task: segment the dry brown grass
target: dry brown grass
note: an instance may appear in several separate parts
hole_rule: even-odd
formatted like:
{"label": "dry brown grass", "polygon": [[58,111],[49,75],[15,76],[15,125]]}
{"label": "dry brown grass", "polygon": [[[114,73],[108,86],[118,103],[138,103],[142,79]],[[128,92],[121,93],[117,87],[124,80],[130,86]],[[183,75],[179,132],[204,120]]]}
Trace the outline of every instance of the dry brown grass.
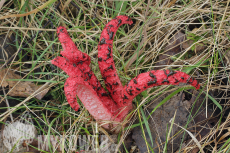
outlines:
{"label": "dry brown grass", "polygon": [[[32,97],[42,91],[37,91],[25,98],[16,98],[18,102],[0,114],[0,120],[3,124],[11,113],[18,117],[23,112],[28,111],[33,115],[36,122],[37,130],[42,129],[39,134],[46,134],[49,128],[52,132],[48,134],[59,135],[79,135],[82,127],[94,134],[98,131],[98,127],[84,108],[79,112],[75,112],[70,108],[65,99],[63,91],[63,83],[68,75],[57,71],[56,67],[50,66],[50,60],[59,55],[61,48],[60,44],[57,40],[55,29],[58,25],[63,25],[67,27],[70,35],[76,43],[80,50],[90,55],[92,61],[91,68],[99,79],[101,78],[97,63],[97,46],[100,34],[104,25],[112,18],[118,15],[129,15],[135,23],[131,26],[122,26],[116,34],[114,42],[114,58],[118,72],[121,77],[121,81],[125,83],[138,74],[161,67],[184,71],[198,79],[203,89],[201,92],[207,93],[212,91],[216,94],[213,98],[221,105],[213,105],[213,110],[222,108],[223,119],[220,125],[216,124],[205,137],[203,137],[198,143],[205,150],[209,150],[213,152],[229,152],[229,143],[225,143],[229,138],[229,100],[228,96],[229,82],[229,68],[230,56],[229,52],[230,26],[230,13],[229,1],[214,1],[192,0],[178,1],[174,0],[156,1],[100,1],[61,1],[60,6],[55,8],[59,2],[51,3],[54,1],[11,1],[6,1],[2,7],[0,2],[0,20],[1,24],[0,29],[1,35],[5,37],[14,37],[12,44],[16,46],[15,54],[17,54],[20,59],[4,57],[5,63],[1,63],[8,68],[20,73],[24,76],[22,81],[32,81],[37,84],[43,84],[45,88],[50,88],[50,92],[44,100],[38,100]],[[189,39],[177,45],[186,44],[189,40],[194,39],[193,44],[191,44],[185,49],[181,47],[181,50],[173,56],[167,54],[174,51],[172,49],[164,50],[171,40],[178,32],[184,33]],[[147,98],[157,94],[166,87],[162,87],[155,90],[148,90],[149,97],[141,99],[140,103],[143,104]],[[172,59],[170,63],[158,66],[155,64],[161,60],[160,55],[166,55],[167,59]],[[197,147],[194,142],[182,149],[188,152]],[[6,95],[1,95],[1,104],[5,103],[7,99],[13,99]],[[192,50],[194,45],[206,47],[202,50]],[[123,140],[129,131],[125,131],[122,135],[119,144],[120,146]],[[103,129],[101,132],[108,135]],[[26,60],[21,59],[26,55]],[[130,123],[131,127],[134,119]]]}

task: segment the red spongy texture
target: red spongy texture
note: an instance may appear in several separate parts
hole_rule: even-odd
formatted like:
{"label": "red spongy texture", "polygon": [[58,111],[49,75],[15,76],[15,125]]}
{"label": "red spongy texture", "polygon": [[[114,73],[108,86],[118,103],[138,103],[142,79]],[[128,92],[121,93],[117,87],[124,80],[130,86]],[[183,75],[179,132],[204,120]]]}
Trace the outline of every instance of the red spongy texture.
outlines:
{"label": "red spongy texture", "polygon": [[[77,102],[76,95],[77,95],[91,115],[97,120],[107,120],[112,121],[112,120],[120,122],[128,113],[131,108],[126,107],[120,108],[111,98],[107,93],[98,80],[92,71],[89,66],[90,62],[90,57],[86,54],[79,51],[69,36],[65,28],[60,26],[57,30],[58,36],[64,50],[60,53],[65,57],[57,57],[50,62],[55,65],[59,67],[67,73],[70,77],[66,81],[64,89],[67,100],[72,108],[76,111],[79,109],[79,105]],[[103,127],[108,128],[108,123]]]}
{"label": "red spongy texture", "polygon": [[[63,47],[63,51],[60,53],[65,57],[57,57],[50,62],[59,67],[67,73],[70,77],[66,81],[64,89],[67,100],[73,109],[77,111],[79,108],[76,97],[77,95],[86,108],[96,120],[105,120],[121,122],[132,108],[132,101],[138,94],[147,89],[155,86],[166,85],[178,85],[180,82],[190,84],[197,89],[201,88],[198,82],[185,73],[179,71],[161,70],[152,71],[140,74],[131,80],[127,85],[123,87],[118,76],[113,59],[113,39],[118,28],[123,24],[133,24],[130,18],[126,16],[118,16],[107,24],[102,32],[99,45],[98,46],[98,57],[99,67],[107,88],[110,93],[111,97],[109,95],[101,85],[89,66],[90,62],[90,57],[86,54],[79,51],[77,47],[68,35],[67,30],[63,27],[59,27],[57,31],[59,39]],[[104,127],[109,128],[107,123]]]}
{"label": "red spongy texture", "polygon": [[72,84],[72,79],[68,78],[67,79],[64,86],[65,95],[67,99],[68,102],[72,108],[73,109],[76,111],[80,110],[79,109],[79,104],[78,104],[76,96],[77,94],[76,90],[72,90],[74,89],[72,85],[73,83]]}
{"label": "red spongy texture", "polygon": [[101,100],[96,92],[88,82],[86,81],[81,77],[76,76],[74,77],[69,77],[66,82],[65,85],[65,93],[69,100],[70,101],[68,101],[72,108],[76,107],[76,103],[77,103],[76,99],[76,95],[77,95],[85,107],[96,120],[119,121],[123,120],[123,116],[119,114],[119,108],[110,98],[109,105],[105,105],[105,103]]}
{"label": "red spongy texture", "polygon": [[[83,64],[78,67],[77,67],[65,58],[61,57],[57,57],[51,61],[51,63],[57,66],[66,72],[69,76],[75,78],[73,77],[79,76],[77,77],[82,77],[84,81],[86,81],[92,86],[93,90],[95,90],[98,96],[104,103],[104,104],[106,107],[114,103],[105,90],[101,85],[101,84],[98,80],[95,75],[91,70],[87,64],[81,63]],[[73,98],[75,97],[76,99],[76,94],[74,95],[65,96],[67,97],[67,101],[70,103],[71,107],[76,105],[71,104],[73,103]],[[75,110],[76,110],[76,108],[72,108]],[[78,102],[76,101],[75,101],[76,103]],[[75,89],[70,89],[73,90]]]}
{"label": "red spongy texture", "polygon": [[101,34],[100,41],[98,45],[98,62],[101,73],[105,82],[106,87],[114,101],[117,103],[121,100],[121,92],[123,88],[116,70],[113,58],[113,40],[116,33],[119,27],[124,24],[131,24],[133,23],[131,19],[127,16],[121,15],[122,16],[118,16],[107,23],[103,30]]}
{"label": "red spongy texture", "polygon": [[80,71],[79,70],[76,66],[67,59],[63,57],[56,57],[55,59],[51,60],[51,62],[52,64],[57,66],[67,73],[69,76],[77,76],[75,75],[81,76],[81,74],[83,78],[83,73]]}
{"label": "red spongy texture", "polygon": [[198,80],[194,80],[192,77],[185,73],[180,71],[164,70],[153,70],[148,72],[139,74],[139,75],[132,79],[124,88],[122,92],[123,97],[123,101],[120,102],[123,102],[119,105],[127,106],[132,105],[132,101],[136,96],[142,92],[147,89],[155,86],[168,85],[177,85],[180,83],[186,83],[191,85],[198,89],[200,88],[200,86],[197,81]]}
{"label": "red spongy texture", "polygon": [[[65,71],[70,77],[66,80],[64,88],[66,97],[68,102],[72,108],[77,112],[79,108],[79,104],[77,102],[76,95],[77,95],[89,112],[93,115],[95,119],[106,120],[113,121],[111,120],[120,121],[127,115],[126,108],[123,112],[119,112],[121,111],[117,105],[108,95],[97,79],[95,75],[94,75],[91,70],[91,75],[90,79],[88,75],[84,75],[84,72],[77,67],[74,67],[69,61],[62,57],[56,57],[53,61],[52,59],[52,64],[53,64],[59,67]],[[98,110],[94,107],[90,106],[95,103],[96,101],[98,104],[99,109]],[[106,115],[102,115],[101,113],[102,112]],[[85,93],[83,91],[87,92],[87,94],[83,94]],[[83,96],[86,95],[88,96]],[[104,119],[102,118],[105,117]],[[104,125],[107,126],[109,125]]]}
{"label": "red spongy texture", "polygon": [[[108,106],[112,104],[110,103],[114,103],[105,90],[101,85],[101,84],[98,80],[95,75],[92,71],[89,66],[90,61],[90,57],[86,54],[79,51],[74,43],[69,36],[65,28],[66,27],[59,27],[57,30],[58,36],[64,50],[61,54],[67,58],[59,57],[57,57],[51,61],[52,63],[53,64],[57,66],[66,72],[70,77],[81,76],[84,80],[85,81],[89,82],[89,83],[96,92],[99,97],[104,103],[105,106]],[[71,97],[69,101],[68,97],[69,98],[67,95],[67,102],[72,101]]]}
{"label": "red spongy texture", "polygon": [[70,37],[65,27],[61,26],[57,28],[57,32],[59,40],[61,43],[63,48],[63,52],[62,50],[61,55],[62,55],[67,58],[70,62],[77,64],[85,63],[89,65],[91,61],[90,62],[90,57],[85,53],[81,53],[83,52],[79,51],[77,47]]}

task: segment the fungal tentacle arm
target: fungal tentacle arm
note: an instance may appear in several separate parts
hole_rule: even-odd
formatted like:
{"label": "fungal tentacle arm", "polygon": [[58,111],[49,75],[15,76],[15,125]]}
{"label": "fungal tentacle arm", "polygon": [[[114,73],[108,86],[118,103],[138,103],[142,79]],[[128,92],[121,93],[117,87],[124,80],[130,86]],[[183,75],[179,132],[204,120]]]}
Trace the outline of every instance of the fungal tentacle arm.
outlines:
{"label": "fungal tentacle arm", "polygon": [[57,32],[59,40],[60,41],[63,48],[63,52],[62,50],[61,55],[67,58],[71,63],[75,63],[76,65],[83,64],[83,63],[89,65],[91,61],[90,62],[90,58],[87,54],[80,51],[70,37],[65,27],[61,26],[57,28]]}
{"label": "fungal tentacle arm", "polygon": [[123,88],[123,87],[120,80],[116,70],[113,58],[113,40],[116,33],[119,27],[124,24],[129,24],[131,25],[133,23],[131,19],[127,16],[121,15],[122,16],[118,16],[107,23],[103,30],[101,34],[100,41],[98,45],[98,63],[100,70],[105,82],[106,87],[114,101],[118,104],[120,104],[119,101],[121,101],[122,97],[121,92]]}
{"label": "fungal tentacle arm", "polygon": [[180,71],[164,70],[154,70],[144,73],[142,73],[137,76],[131,80],[130,81],[127,85],[125,85],[122,92],[123,96],[123,106],[128,106],[132,105],[132,101],[136,96],[142,92],[147,89],[155,86],[168,85],[177,85],[180,83],[186,83],[191,85],[198,89],[200,88],[200,86],[197,81],[197,80],[192,79],[189,75],[185,73]]}

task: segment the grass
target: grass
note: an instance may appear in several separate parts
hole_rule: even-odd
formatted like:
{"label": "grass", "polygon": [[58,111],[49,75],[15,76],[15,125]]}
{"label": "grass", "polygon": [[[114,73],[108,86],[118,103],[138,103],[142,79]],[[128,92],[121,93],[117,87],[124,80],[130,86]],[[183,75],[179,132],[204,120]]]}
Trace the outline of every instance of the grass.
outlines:
{"label": "grass", "polygon": [[[117,15],[129,15],[135,23],[132,26],[124,25],[120,27],[114,39],[113,53],[116,67],[122,83],[125,84],[132,78],[139,74],[160,67],[155,64],[160,61],[159,56],[167,53],[166,47],[173,36],[180,31],[186,35],[188,39],[195,41],[187,48],[182,50],[175,55],[171,55],[166,58],[172,60],[171,64],[162,65],[168,68],[185,72],[199,80],[202,87],[202,91],[205,95],[204,100],[208,111],[208,96],[214,104],[213,110],[219,109],[219,121],[211,128],[209,133],[200,140],[199,143],[205,151],[210,150],[214,152],[229,152],[229,135],[226,130],[229,124],[227,113],[229,107],[228,102],[228,87],[229,52],[229,1],[218,1],[214,0],[206,1],[198,0],[192,1],[188,0],[172,1],[105,1],[101,2],[91,1],[63,1],[59,4],[57,0],[41,1],[26,0],[21,1],[17,0],[13,0],[5,2],[1,9],[0,20],[1,24],[0,28],[2,36],[9,37],[15,37],[11,43],[16,49],[17,59],[8,57],[10,60],[4,64],[8,69],[14,71],[22,76],[22,79],[14,79],[20,82],[31,81],[38,85],[44,85],[43,91],[49,87],[49,91],[41,101],[33,97],[41,91],[35,91],[27,97],[10,97],[8,92],[1,95],[1,103],[4,107],[0,108],[1,111],[0,118],[2,125],[9,119],[9,115],[13,114],[14,121],[20,118],[21,114],[28,112],[33,116],[33,122],[37,130],[39,135],[56,135],[60,136],[75,135],[97,135],[99,129],[101,134],[110,135],[105,131],[100,129],[96,123],[82,105],[79,112],[73,111],[66,101],[63,88],[64,83],[68,76],[60,70],[50,64],[50,60],[59,55],[62,48],[57,38],[55,28],[61,25],[67,27],[69,34],[81,51],[88,54],[91,58],[91,68],[100,81],[102,79],[97,62],[97,46],[101,32],[105,24]],[[128,133],[134,127],[141,126],[141,127],[149,152],[153,150],[152,145],[156,141],[152,138],[150,128],[147,121],[152,119],[145,112],[149,103],[162,94],[171,92],[169,96],[165,97],[151,113],[151,114],[173,96],[182,91],[188,91],[189,88],[167,87],[163,86],[148,90],[137,97],[133,102],[136,106],[136,110],[132,111],[134,116],[129,125],[124,133],[120,133],[120,138],[117,143],[121,145]],[[171,131],[173,122],[168,124],[169,130],[164,132],[167,137],[166,142],[162,142],[163,152],[167,152],[167,144],[172,138]],[[182,147],[182,140],[181,143],[180,152],[193,150],[197,145],[194,143]],[[10,108],[4,106],[6,99],[10,101],[15,100],[14,104],[10,102]],[[196,46],[201,44],[204,45],[205,49],[197,51]],[[151,141],[147,143],[146,134],[143,127],[146,127],[148,136],[150,137]],[[209,91],[215,91],[216,96],[209,95]],[[220,135],[225,138],[214,137],[215,135]],[[193,115],[187,123],[192,122]],[[181,130],[178,134],[183,134],[184,130]],[[139,122],[134,124],[137,118]],[[189,130],[188,126],[183,128]]]}

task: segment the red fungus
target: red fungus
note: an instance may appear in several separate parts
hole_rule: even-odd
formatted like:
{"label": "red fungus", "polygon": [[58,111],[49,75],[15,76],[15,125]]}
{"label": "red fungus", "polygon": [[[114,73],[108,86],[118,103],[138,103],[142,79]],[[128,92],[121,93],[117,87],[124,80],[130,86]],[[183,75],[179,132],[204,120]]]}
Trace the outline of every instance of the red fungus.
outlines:
{"label": "red fungus", "polygon": [[143,91],[147,89],[155,86],[168,85],[177,85],[180,83],[186,83],[191,85],[198,89],[200,88],[200,86],[197,81],[192,78],[187,74],[183,72],[179,71],[161,70],[153,70],[148,72],[139,74],[139,75],[131,80],[130,81],[126,86],[125,85],[122,92],[123,98],[123,106],[132,106],[132,100],[139,94]]}
{"label": "red fungus", "polygon": [[[64,26],[57,29],[58,36],[64,50],[60,53],[66,58],[61,57],[57,57],[50,62],[57,66],[66,72],[69,76],[65,83],[64,89],[67,100],[71,107],[76,111],[80,108],[77,102],[76,94],[82,102],[86,108],[96,120],[120,121],[122,120],[126,113],[127,112],[120,112],[121,110],[117,105],[111,98],[102,86],[92,71],[89,66],[90,62],[90,58],[87,54],[81,53],[76,46],[70,38]],[[108,129],[108,124],[103,126]]]}
{"label": "red fungus", "polygon": [[[132,100],[140,93],[148,88],[163,85],[177,85],[181,82],[189,84],[193,86],[198,90],[200,86],[197,81],[192,78],[184,72],[168,70],[160,70],[152,71],[140,74],[131,80],[128,84],[123,87],[118,76],[113,59],[112,47],[113,45],[113,39],[118,28],[123,24],[133,24],[130,18],[126,16],[118,16],[107,24],[102,32],[99,45],[98,46],[98,57],[99,67],[110,95],[105,90],[101,85],[92,71],[89,66],[90,62],[90,58],[87,54],[80,52],[69,36],[65,28],[60,26],[57,30],[58,37],[63,47],[63,51],[60,53],[65,57],[57,57],[50,62],[65,71],[69,76],[65,83],[64,89],[67,100],[72,108],[77,111],[79,108],[76,97],[77,95],[86,108],[95,119],[99,121],[102,120],[122,122],[132,108]],[[117,124],[114,123],[110,125],[105,123],[103,127],[107,129],[114,128]]]}
{"label": "red fungus", "polygon": [[98,62],[100,70],[105,82],[106,87],[114,101],[119,104],[121,103],[119,103],[122,99],[121,94],[120,94],[123,88],[123,87],[120,80],[116,70],[113,58],[113,40],[116,33],[116,32],[121,25],[125,24],[129,24],[131,25],[133,23],[131,19],[127,16],[121,15],[122,16],[117,16],[116,18],[111,20],[104,28],[101,34],[100,41],[98,45]]}
{"label": "red fungus", "polygon": [[[110,105],[111,103],[111,99],[108,95],[104,88],[103,88],[93,72],[92,71],[89,66],[90,62],[90,57],[86,54],[79,51],[75,44],[73,42],[70,38],[65,28],[66,27],[59,27],[57,30],[58,36],[64,50],[60,53],[67,58],[59,57],[58,57],[51,61],[53,62],[51,63],[59,67],[67,73],[70,77],[81,76],[84,80],[85,81],[89,82],[89,83],[97,93],[99,97],[106,105]],[[76,94],[67,97],[68,102],[69,102],[68,97],[76,97]]]}

